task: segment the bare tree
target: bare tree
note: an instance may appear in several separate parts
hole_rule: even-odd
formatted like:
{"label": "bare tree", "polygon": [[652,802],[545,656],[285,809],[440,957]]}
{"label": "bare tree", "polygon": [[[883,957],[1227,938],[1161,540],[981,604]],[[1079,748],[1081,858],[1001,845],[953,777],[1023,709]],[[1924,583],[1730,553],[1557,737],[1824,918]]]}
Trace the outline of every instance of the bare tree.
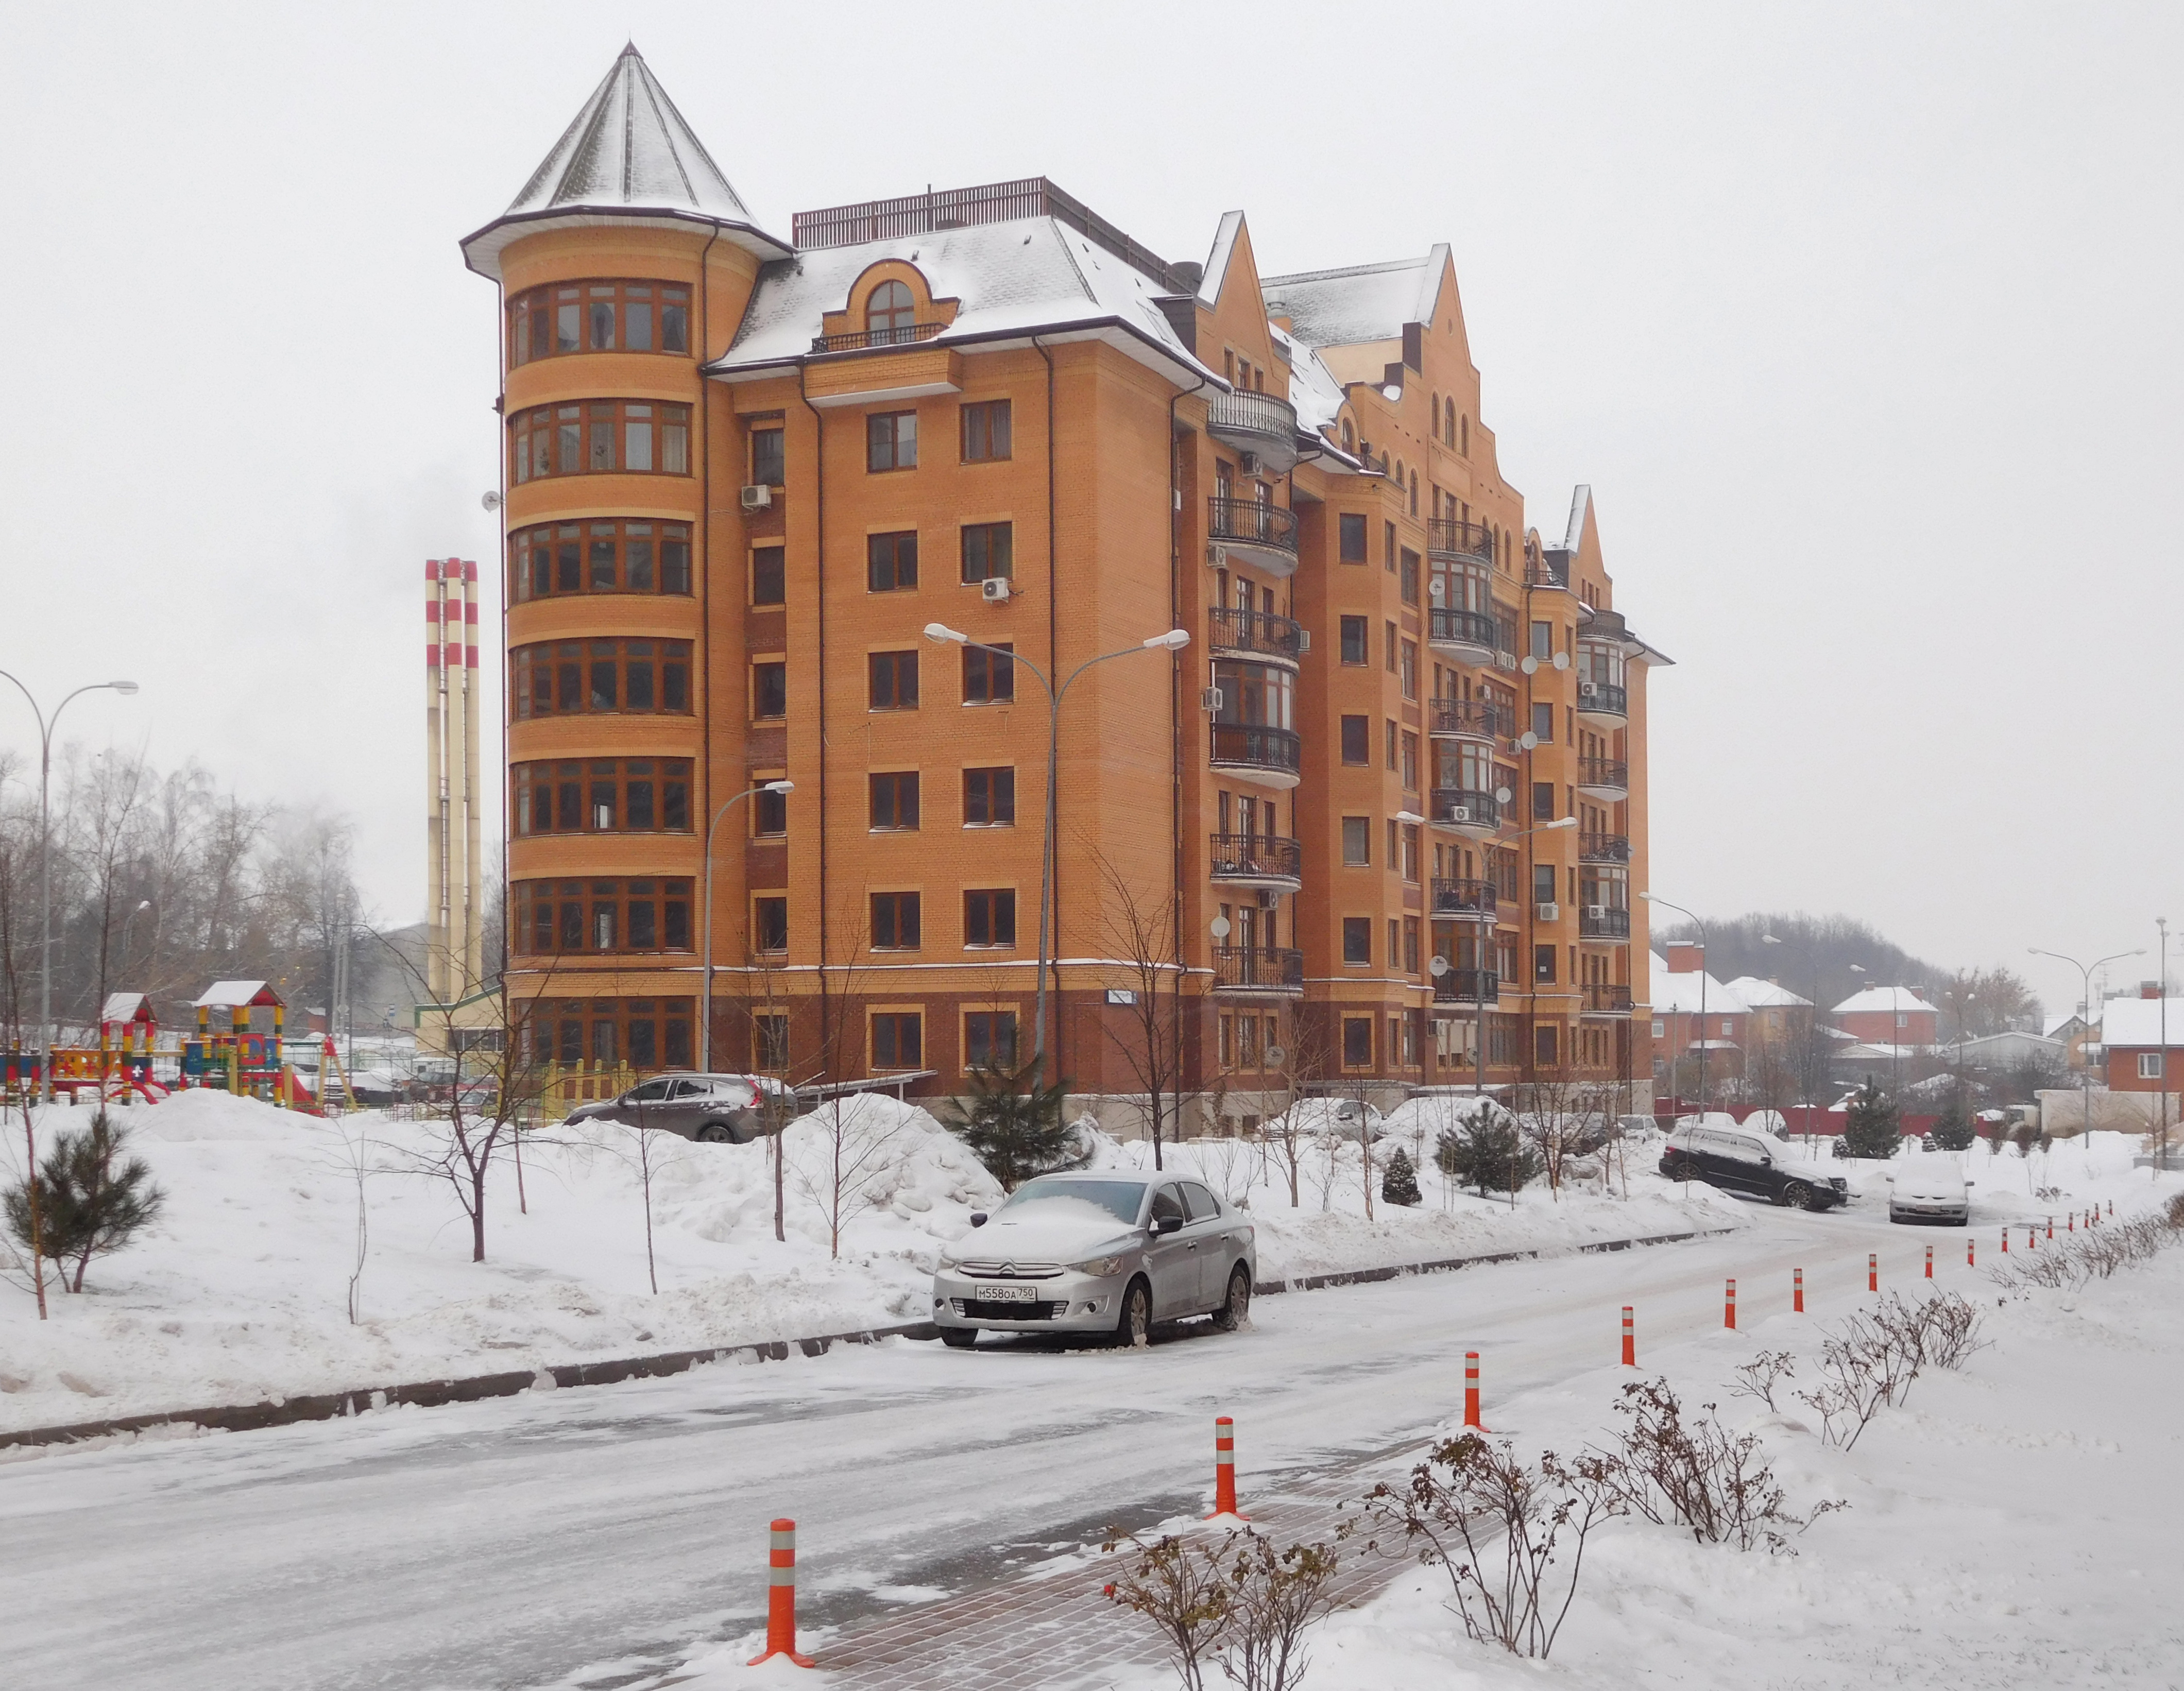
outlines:
{"label": "bare tree", "polygon": [[1527,1087],[1528,1108],[1518,1118],[1520,1133],[1535,1152],[1556,1201],[1574,1161],[1598,1151],[1606,1142],[1611,1116],[1608,1090],[1602,1082],[1580,1077],[1566,1065],[1537,1067]]}
{"label": "bare tree", "polygon": [[1166,890],[1144,887],[1128,879],[1106,854],[1094,850],[1101,884],[1100,932],[1102,945],[1124,975],[1131,998],[1122,1016],[1106,1024],[1107,1037],[1127,1065],[1138,1087],[1133,1100],[1152,1142],[1155,1168],[1162,1168],[1163,1127],[1172,1127],[1179,1141],[1182,1124],[1183,1017],[1193,998],[1184,996],[1174,906]]}
{"label": "bare tree", "polygon": [[1292,1208],[1300,1208],[1305,1167],[1312,1137],[1298,1107],[1307,1088],[1318,1083],[1327,1072],[1329,1040],[1323,1021],[1300,1015],[1293,1019],[1290,1038],[1277,1069],[1287,1101],[1284,1110],[1262,1125],[1262,1137],[1279,1162],[1287,1180]]}

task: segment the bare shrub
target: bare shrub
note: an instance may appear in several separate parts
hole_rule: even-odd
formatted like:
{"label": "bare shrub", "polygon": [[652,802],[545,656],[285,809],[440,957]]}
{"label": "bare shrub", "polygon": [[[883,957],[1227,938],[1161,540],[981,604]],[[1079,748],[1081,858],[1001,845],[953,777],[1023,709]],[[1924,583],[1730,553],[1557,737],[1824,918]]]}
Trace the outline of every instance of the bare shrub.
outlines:
{"label": "bare shrub", "polygon": [[2119,1223],[2106,1224],[2069,1235],[2048,1249],[2020,1255],[1991,1267],[1987,1275],[1994,1283],[2012,1289],[2030,1286],[2078,1289],[2095,1280],[2110,1278],[2118,1270],[2150,1260],[2163,1249],[2177,1243],[2184,1221],[2184,1194],[2162,1212]]}
{"label": "bare shrub", "polygon": [[1978,1309],[1959,1293],[1951,1293],[1927,1299],[1922,1306],[1924,1327],[1921,1337],[1922,1353],[1927,1365],[1951,1371],[1960,1369],[1966,1359],[1986,1344],[1978,1336],[1982,1317]]}
{"label": "bare shrub", "polygon": [[1739,1378],[1730,1390],[1763,1403],[1770,1412],[1781,1413],[1774,1395],[1783,1382],[1795,1374],[1795,1357],[1786,1351],[1762,1352],[1735,1371]]}
{"label": "bare shrub", "polygon": [[[1625,1385],[1617,1412],[1626,1419],[1615,1449],[1593,1451],[1612,1493],[1624,1508],[1656,1524],[1687,1527],[1700,1543],[1727,1543],[1746,1551],[1762,1546],[1776,1554],[1788,1550],[1787,1531],[1802,1531],[1819,1514],[1843,1506],[1839,1500],[1823,1503],[1811,1516],[1800,1516],[1789,1510],[1756,1436],[1731,1434],[1719,1421],[1713,1404],[1702,1405],[1700,1417],[1686,1422],[1681,1404],[1664,1378]],[[1770,1393],[1777,1377],[1763,1370],[1758,1377]]]}
{"label": "bare shrub", "polygon": [[1339,1566],[1336,1552],[1323,1542],[1276,1549],[1272,1540],[1247,1527],[1229,1532],[1218,1547],[1167,1535],[1149,1544],[1134,1535],[1112,1531],[1103,1549],[1112,1555],[1127,1547],[1136,1553],[1129,1566],[1104,1588],[1109,1600],[1146,1616],[1163,1635],[1184,1691],[1203,1691],[1207,1663],[1217,1665],[1226,1679],[1248,1691],[1295,1691],[1307,1666],[1303,1634],[1333,1604],[1328,1588]]}
{"label": "bare shrub", "polygon": [[1851,1449],[1881,1407],[1900,1402],[1919,1371],[1919,1351],[1915,1345],[1907,1348],[1898,1330],[1864,1314],[1851,1316],[1824,1341],[1820,1382],[1812,1391],[1800,1391],[1797,1396],[1821,1416],[1825,1440]]}
{"label": "bare shrub", "polygon": [[[1493,1445],[1477,1432],[1469,1432],[1437,1445],[1401,1489],[1383,1482],[1360,1500],[1363,1517],[1345,1523],[1342,1537],[1362,1531],[1402,1535],[1401,1551],[1445,1571],[1451,1583],[1452,1606],[1474,1640],[1497,1642],[1512,1653],[1543,1660],[1548,1655],[1578,1588],[1587,1537],[1596,1526],[1624,1510],[1600,1458],[1590,1455],[1568,1466],[1546,1451],[1535,1466],[1518,1460],[1507,1441]],[[1572,1545],[1567,1576],[1556,1574],[1557,1550]],[[1366,1548],[1380,1549],[1377,1535]]]}

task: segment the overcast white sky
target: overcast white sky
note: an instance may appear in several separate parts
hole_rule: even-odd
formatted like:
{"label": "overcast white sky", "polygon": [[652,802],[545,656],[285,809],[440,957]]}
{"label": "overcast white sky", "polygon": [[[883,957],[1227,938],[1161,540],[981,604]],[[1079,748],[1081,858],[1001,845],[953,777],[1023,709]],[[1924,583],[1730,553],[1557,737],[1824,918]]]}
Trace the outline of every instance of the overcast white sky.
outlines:
{"label": "overcast white sky", "polygon": [[[142,695],[72,706],[64,737],[199,759],[252,794],[346,805],[360,817],[367,891],[387,920],[422,907],[420,586],[426,556],[495,557],[494,293],[460,265],[454,241],[501,210],[631,37],[763,222],[783,234],[794,209],[1044,172],[1157,251],[1202,260],[1221,212],[1243,206],[1268,270],[1385,259],[1452,242],[1490,422],[1535,525],[1558,533],[1574,481],[1594,486],[1619,607],[1679,665],[1652,681],[1653,887],[1708,914],[1775,907],[1858,915],[1937,962],[2025,966],[2054,1008],[2076,1000],[2077,974],[2025,956],[2028,944],[2092,955],[2153,942],[2156,915],[2179,917],[2179,276],[2184,8],[2150,5],[956,4],[942,15],[876,5],[450,4],[8,7],[0,20],[0,131],[11,206],[0,425],[0,660],[50,699],[82,680],[129,674]],[[25,712],[0,698],[0,746],[29,740]]]}

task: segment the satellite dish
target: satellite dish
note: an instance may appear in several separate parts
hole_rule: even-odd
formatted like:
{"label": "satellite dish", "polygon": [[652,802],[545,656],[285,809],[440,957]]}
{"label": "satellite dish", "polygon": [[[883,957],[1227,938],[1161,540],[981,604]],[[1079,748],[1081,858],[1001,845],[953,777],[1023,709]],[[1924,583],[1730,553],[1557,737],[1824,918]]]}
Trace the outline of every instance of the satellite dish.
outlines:
{"label": "satellite dish", "polygon": [[1522,659],[1519,666],[1522,672],[1528,676],[1535,673],[1539,667],[1538,659],[1528,654]]}
{"label": "satellite dish", "polygon": [[1210,925],[1210,930],[1216,941],[1225,940],[1232,931],[1230,921],[1225,916],[1217,915]]}
{"label": "satellite dish", "polygon": [[1518,743],[1521,748],[1528,751],[1535,748],[1540,743],[1536,733],[1528,731],[1519,737]]}
{"label": "satellite dish", "polygon": [[1436,978],[1442,976],[1449,971],[1450,965],[1446,958],[1436,954],[1430,960],[1428,966],[1429,974]]}
{"label": "satellite dish", "polygon": [[1555,653],[1552,660],[1553,667],[1557,670],[1565,670],[1568,668],[1569,659],[1567,653]]}
{"label": "satellite dish", "polygon": [[1429,586],[1429,598],[1435,605],[1442,604],[1446,597],[1446,583],[1442,578],[1436,576],[1430,581]]}
{"label": "satellite dish", "polygon": [[1278,1045],[1266,1048],[1262,1054],[1264,1065],[1279,1068],[1285,1062],[1286,1051]]}
{"label": "satellite dish", "polygon": [[498,490],[489,490],[482,495],[481,503],[483,509],[489,513],[499,509],[504,503],[503,496]]}
{"label": "satellite dish", "polygon": [[1495,798],[1498,804],[1507,804],[1510,803],[1513,795],[1509,788],[1505,786],[1496,788]]}

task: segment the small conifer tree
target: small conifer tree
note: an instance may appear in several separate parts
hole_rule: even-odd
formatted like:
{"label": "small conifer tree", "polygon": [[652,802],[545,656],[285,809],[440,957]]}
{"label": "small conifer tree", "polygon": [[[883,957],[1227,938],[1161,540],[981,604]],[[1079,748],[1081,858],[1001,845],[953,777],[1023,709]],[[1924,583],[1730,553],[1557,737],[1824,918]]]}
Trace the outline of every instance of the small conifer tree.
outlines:
{"label": "small conifer tree", "polygon": [[[89,1260],[123,1249],[136,1233],[156,1219],[164,1204],[164,1193],[151,1182],[151,1170],[139,1157],[121,1157],[127,1130],[114,1126],[102,1107],[87,1128],[59,1132],[35,1177],[39,1244],[45,1257],[61,1266],[63,1281],[72,1292],[81,1292]],[[10,1233],[25,1249],[31,1249],[31,1180],[9,1188],[0,1201]]]}
{"label": "small conifer tree", "polygon": [[1515,1191],[1539,1174],[1543,1165],[1536,1152],[1525,1143],[1513,1116],[1491,1105],[1473,1111],[1458,1126],[1443,1129],[1436,1138],[1435,1160],[1439,1168],[1462,1184],[1474,1185],[1480,1194]]}
{"label": "small conifer tree", "polygon": [[1422,1196],[1414,1169],[1406,1152],[1398,1147],[1387,1164],[1383,1179],[1381,1195],[1384,1201],[1392,1205],[1407,1207],[1419,1204]]}
{"label": "small conifer tree", "polygon": [[1894,1100],[1882,1094],[1870,1076],[1848,1102],[1843,1139],[1844,1151],[1853,1158],[1886,1160],[1896,1155],[1901,1146],[1900,1117]]}
{"label": "small conifer tree", "polygon": [[1970,1149],[1975,1138],[1975,1125],[1961,1092],[1952,1091],[1930,1133],[1932,1148],[1940,1151],[1959,1153]]}
{"label": "small conifer tree", "polygon": [[1045,1083],[1039,1076],[1041,1060],[1038,1059],[1015,1071],[992,1066],[972,1070],[968,1076],[972,1089],[967,1103],[948,1107],[946,1123],[1007,1192],[1037,1175],[1084,1166],[1089,1152],[1061,1115],[1068,1083],[1065,1078]]}

